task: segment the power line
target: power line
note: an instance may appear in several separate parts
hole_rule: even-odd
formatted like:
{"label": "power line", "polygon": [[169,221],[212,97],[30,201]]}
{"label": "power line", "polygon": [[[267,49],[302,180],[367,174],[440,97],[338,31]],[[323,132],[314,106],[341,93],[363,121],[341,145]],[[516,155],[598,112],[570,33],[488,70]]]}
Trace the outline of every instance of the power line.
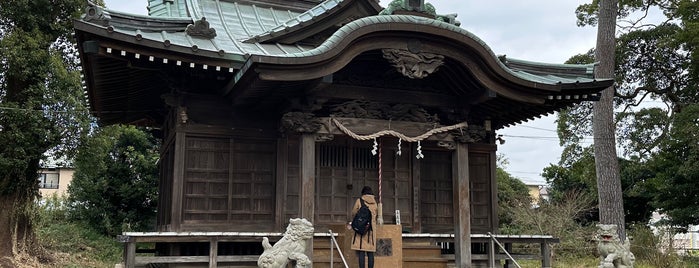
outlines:
{"label": "power line", "polygon": [[507,172],[513,173],[528,174],[538,175],[542,172],[535,172],[519,171],[509,171]]}
{"label": "power line", "polygon": [[518,127],[522,127],[527,128],[540,130],[552,132],[556,132],[557,134],[557,132],[558,131],[544,128],[535,127],[531,126],[521,125]]}

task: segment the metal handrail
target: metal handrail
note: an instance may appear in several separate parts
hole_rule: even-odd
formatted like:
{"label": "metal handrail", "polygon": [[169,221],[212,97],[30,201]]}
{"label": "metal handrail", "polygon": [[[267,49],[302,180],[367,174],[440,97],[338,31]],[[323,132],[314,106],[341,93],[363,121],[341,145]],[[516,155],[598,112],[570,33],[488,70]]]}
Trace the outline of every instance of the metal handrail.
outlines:
{"label": "metal handrail", "polygon": [[331,252],[330,253],[330,267],[332,268],[334,263],[333,258],[334,253],[333,248],[337,246],[338,252],[343,262],[345,268],[349,267],[339,246],[335,238],[335,234],[330,229],[329,231],[330,237],[332,244],[331,242],[330,248]]}
{"label": "metal handrail", "polygon": [[491,232],[486,233],[490,236],[491,240],[495,242],[504,252],[508,257],[509,259],[513,261],[515,265],[519,268],[522,268],[517,262],[510,254],[502,245],[494,236]]}

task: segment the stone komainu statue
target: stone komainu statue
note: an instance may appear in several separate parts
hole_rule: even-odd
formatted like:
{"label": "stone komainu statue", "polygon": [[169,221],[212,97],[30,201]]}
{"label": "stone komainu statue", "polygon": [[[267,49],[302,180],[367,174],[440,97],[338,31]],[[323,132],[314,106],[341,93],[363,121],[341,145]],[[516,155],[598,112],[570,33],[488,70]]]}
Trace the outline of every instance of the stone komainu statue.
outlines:
{"label": "stone komainu statue", "polygon": [[622,243],[617,239],[618,235],[617,230],[617,225],[603,224],[597,224],[598,229],[597,232],[599,242],[598,246],[598,250],[601,259],[599,268],[633,268],[635,258],[633,254],[630,250],[630,244],[627,237],[624,243]]}
{"label": "stone komainu statue", "polygon": [[271,246],[267,237],[264,237],[262,244],[264,251],[259,258],[257,263],[259,268],[285,268],[290,261],[295,262],[296,267],[312,267],[312,260],[304,254],[306,247],[306,241],[313,238],[314,230],[313,226],[308,220],[301,218],[291,219],[286,231],[281,239],[273,246]]}

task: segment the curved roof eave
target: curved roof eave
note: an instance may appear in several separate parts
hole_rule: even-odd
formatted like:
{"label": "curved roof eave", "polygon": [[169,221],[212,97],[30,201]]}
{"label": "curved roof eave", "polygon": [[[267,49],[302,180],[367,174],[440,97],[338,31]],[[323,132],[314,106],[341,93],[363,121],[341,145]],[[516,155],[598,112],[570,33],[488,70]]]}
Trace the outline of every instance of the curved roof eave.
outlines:
{"label": "curved roof eave", "polygon": [[[74,28],[79,31],[83,31],[107,39],[119,41],[141,46],[148,47],[154,49],[205,57],[217,61],[225,60],[232,61],[230,65],[240,65],[246,60],[246,56],[241,53],[230,53],[221,49],[217,50],[206,49],[198,46],[202,44],[190,42],[190,46],[186,46],[174,43],[167,38],[169,32],[165,31],[150,34],[157,35],[162,35],[161,40],[153,40],[145,35],[149,33],[139,31],[134,35],[127,31],[124,31],[120,28],[115,28],[111,25],[107,26],[103,26],[93,23],[80,20],[74,20]],[[217,45],[209,40],[205,40],[209,47],[216,47]]]}
{"label": "curved roof eave", "polygon": [[[395,45],[399,42],[405,43],[405,39],[419,39],[418,33],[426,40],[441,39],[445,42],[451,42],[451,53],[455,54],[462,53],[458,50],[466,49],[475,54],[487,70],[480,70],[475,66],[465,66],[473,72],[491,72],[511,83],[530,88],[555,92],[560,91],[562,84],[576,83],[592,83],[603,82],[583,75],[575,79],[566,78],[556,79],[557,76],[546,77],[536,74],[517,71],[510,68],[500,60],[484,42],[472,33],[457,26],[428,18],[409,15],[380,15],[358,19],[346,24],[323,43],[315,48],[304,52],[282,55],[252,55],[249,61],[261,64],[288,66],[298,66],[298,74],[287,68],[283,69],[286,74],[270,76],[269,79],[275,79],[282,80],[286,77],[292,77],[299,80],[317,78],[333,73],[346,64],[334,62],[338,57],[347,62],[358,54],[367,50],[386,48],[386,42],[375,42],[371,44],[365,44],[363,50],[357,47],[358,42],[365,42],[369,38],[380,38],[383,32],[394,33],[391,37],[396,40],[391,42]],[[327,65],[314,72],[299,66],[323,65]],[[399,39],[395,33],[407,33]],[[533,62],[528,62],[530,67],[534,66]],[[539,64],[544,67],[548,64]],[[307,77],[302,78],[298,75]]]}

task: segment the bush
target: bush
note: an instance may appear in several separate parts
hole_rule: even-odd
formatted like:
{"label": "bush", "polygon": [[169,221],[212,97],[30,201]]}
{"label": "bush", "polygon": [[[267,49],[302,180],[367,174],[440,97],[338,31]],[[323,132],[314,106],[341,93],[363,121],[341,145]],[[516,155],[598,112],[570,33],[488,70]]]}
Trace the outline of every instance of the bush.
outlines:
{"label": "bush", "polygon": [[116,125],[102,128],[96,133],[90,136],[81,146],[75,161],[75,172],[73,180],[68,189],[71,218],[85,222],[100,232],[110,235],[114,235],[130,230],[145,231],[153,229],[157,198],[157,176],[158,146],[156,141],[150,134],[132,126],[122,126]]}
{"label": "bush", "polygon": [[582,226],[575,220],[580,214],[590,210],[594,202],[588,195],[578,192],[569,192],[560,201],[552,203],[544,202],[538,208],[520,207],[514,210],[513,222],[519,229],[524,234],[550,235],[560,238],[560,244],[553,246],[556,259],[561,258],[585,258],[591,256],[596,256],[596,245],[593,240],[594,226]]}
{"label": "bush", "polygon": [[657,235],[647,226],[643,225],[633,225],[630,230],[631,244],[631,249],[638,263],[643,263],[655,267],[664,267],[668,268],[681,267],[685,267],[680,257],[672,249],[672,245],[668,243],[674,237],[670,233],[663,231]]}
{"label": "bush", "polygon": [[67,202],[64,198],[54,194],[44,198],[42,197],[39,201],[37,209],[37,213],[38,219],[40,225],[56,221],[66,221],[68,216],[68,209]]}

